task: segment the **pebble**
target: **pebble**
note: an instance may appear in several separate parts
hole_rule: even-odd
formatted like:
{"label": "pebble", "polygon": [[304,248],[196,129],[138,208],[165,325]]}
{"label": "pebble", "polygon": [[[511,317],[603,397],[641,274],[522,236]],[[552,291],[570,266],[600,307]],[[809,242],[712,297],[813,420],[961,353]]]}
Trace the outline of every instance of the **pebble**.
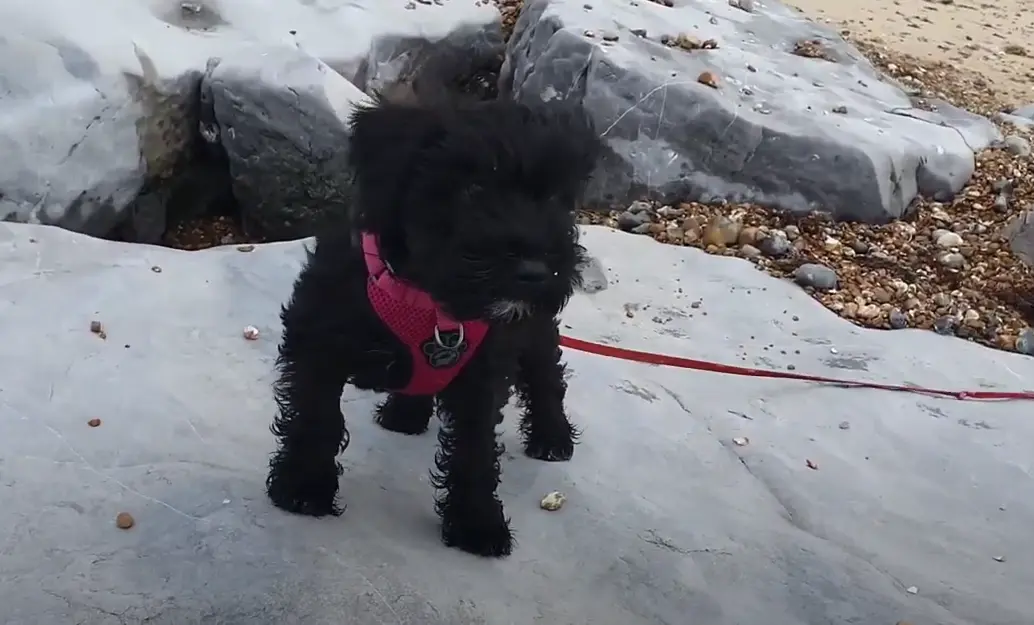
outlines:
{"label": "pebble", "polygon": [[742,223],[729,217],[722,215],[718,215],[710,220],[704,230],[702,237],[702,241],[705,246],[713,245],[719,248],[735,244],[739,238],[740,233],[742,229]]}
{"label": "pebble", "polygon": [[729,0],[729,5],[747,12],[753,12],[755,7],[754,6],[754,0]]}
{"label": "pebble", "polygon": [[954,316],[946,315],[936,319],[933,324],[933,330],[938,334],[946,336],[954,335],[957,327],[957,320]]}
{"label": "pebble", "polygon": [[1016,135],[1010,135],[1005,138],[1004,144],[1007,150],[1014,155],[1022,157],[1029,157],[1031,153],[1031,147],[1030,143],[1026,138]]}
{"label": "pebble", "polygon": [[102,424],[101,419],[97,418],[91,418],[91,419],[87,421],[87,425],[92,428],[98,427]]}
{"label": "pebble", "polygon": [[947,252],[938,256],[938,262],[951,269],[961,269],[965,264],[965,258],[962,254],[955,252]]}
{"label": "pebble", "polygon": [[244,338],[248,340],[257,340],[260,334],[259,330],[255,327],[249,325],[244,328],[242,333]]}
{"label": "pebble", "polygon": [[1008,212],[1009,207],[1009,203],[1008,196],[1004,193],[1000,193],[996,198],[993,205],[996,210],[1000,212]]}
{"label": "pebble", "polygon": [[879,306],[869,303],[860,306],[856,314],[860,319],[872,319],[877,317],[881,313]]}
{"label": "pebble", "polygon": [[788,236],[779,234],[773,232],[767,237],[761,240],[758,245],[759,249],[767,256],[772,257],[779,257],[784,256],[790,252],[792,246]]}
{"label": "pebble", "polygon": [[740,253],[746,258],[756,258],[761,256],[762,252],[756,247],[749,244],[745,244],[740,247]]}
{"label": "pebble", "polygon": [[131,528],[135,525],[135,520],[128,512],[121,512],[117,514],[115,521],[116,526],[120,529],[127,530]]}
{"label": "pebble", "polygon": [[1030,328],[1028,327],[1023,330],[1018,337],[1015,344],[1016,351],[1026,355],[1034,355],[1034,328]]}
{"label": "pebble", "polygon": [[623,212],[618,216],[617,221],[618,226],[621,230],[630,231],[641,225],[650,223],[650,216],[648,212],[633,212],[631,208]]}
{"label": "pebble", "polygon": [[962,245],[963,241],[962,237],[958,233],[947,231],[935,231],[940,233],[936,239],[936,245],[943,249],[948,249]]}
{"label": "pebble", "polygon": [[718,80],[716,75],[712,72],[708,71],[704,71],[697,77],[697,82],[713,88],[718,88]]}
{"label": "pebble", "polygon": [[838,277],[835,271],[826,266],[814,263],[804,263],[795,270],[793,275],[796,282],[802,286],[815,288],[821,290],[830,290],[836,288],[839,281]]}
{"label": "pebble", "polygon": [[[790,241],[796,240],[800,235],[800,231],[798,226],[794,225],[789,225],[784,228],[783,233]],[[779,231],[774,231],[774,234],[779,234]]]}
{"label": "pebble", "polygon": [[550,511],[557,511],[563,506],[566,501],[566,496],[557,491],[553,491],[545,496],[540,502],[540,507],[545,510]]}
{"label": "pebble", "polygon": [[995,181],[992,185],[993,190],[998,193],[1002,193],[1007,195],[1011,195],[1014,189],[1014,182],[1008,178],[1002,178]]}
{"label": "pebble", "polygon": [[908,327],[908,317],[900,309],[894,309],[889,312],[888,318],[891,329],[903,329]]}
{"label": "pebble", "polygon": [[653,224],[648,221],[645,223],[641,223],[632,228],[631,232],[635,234],[649,234],[652,232],[652,228]]}

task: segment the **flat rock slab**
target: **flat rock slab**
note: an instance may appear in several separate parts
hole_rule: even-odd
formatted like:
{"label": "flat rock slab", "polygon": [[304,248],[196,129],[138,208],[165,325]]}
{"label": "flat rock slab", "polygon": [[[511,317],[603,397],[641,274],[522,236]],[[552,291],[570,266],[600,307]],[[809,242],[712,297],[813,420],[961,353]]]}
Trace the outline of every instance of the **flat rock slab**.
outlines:
{"label": "flat rock slab", "polygon": [[754,201],[793,211],[829,210],[837,217],[878,223],[901,216],[918,193],[945,198],[962,188],[974,171],[973,153],[1001,137],[991,122],[940,102],[934,112],[916,109],[898,85],[883,81],[868,60],[832,30],[813,23],[776,1],[741,3],[754,6],[748,12],[725,0],[675,0],[672,6],[649,0],[528,0],[509,43],[501,89],[521,101],[564,99],[575,101],[594,119],[613,153],[591,190],[589,200],[602,205],[624,204],[648,194],[667,199]]}
{"label": "flat rock slab", "polygon": [[[274,510],[262,493],[273,409],[270,386],[278,336],[277,313],[301,264],[303,241],[191,252],[102,241],[42,226],[0,225],[0,502],[0,603],[4,625],[75,623],[86,625],[225,623],[500,625],[513,623],[791,625],[911,623],[915,625],[1029,625],[1034,619],[1034,572],[1026,555],[1034,549],[1034,484],[1028,468],[1034,445],[1030,407],[1020,403],[975,403],[652,367],[570,351],[570,412],[586,433],[571,463],[545,464],[521,456],[512,412],[502,426],[506,446],[501,492],[521,543],[509,560],[482,560],[440,545],[428,481],[435,436],[407,437],[380,430],[371,422],[374,396],[348,391],[342,402],[353,432],[341,483],[347,510],[341,518],[307,519]],[[719,258],[596,227],[585,230],[585,242],[607,277],[609,288],[576,296],[564,316],[564,332],[578,338],[735,364],[957,389],[1024,388],[1034,379],[1034,361],[921,331],[862,331],[831,314],[792,285],[766,276],[744,261]],[[568,495],[566,507],[553,514],[539,509],[540,498],[556,489]],[[136,519],[129,531],[114,526],[119,511]],[[248,324],[260,329],[257,341],[241,337]],[[103,324],[104,337],[90,332],[91,320]]]}
{"label": "flat rock slab", "polygon": [[[413,55],[435,47],[461,50],[502,48],[499,10],[479,0],[449,0],[439,3],[374,0],[178,0],[97,0],[85,3],[72,0],[0,3],[0,20],[6,31],[0,42],[0,73],[3,77],[3,96],[0,100],[0,186],[0,220],[53,224],[102,237],[121,227],[130,227],[135,240],[156,242],[165,230],[167,209],[202,204],[192,189],[167,188],[182,172],[198,141],[198,86],[209,59],[235,55],[246,49],[269,47],[281,65],[284,47],[318,59],[361,88],[391,82],[413,64]],[[266,130],[245,107],[243,120],[223,118],[227,127],[240,120],[241,131]],[[290,81],[256,76],[267,80],[247,90],[237,85],[234,92],[252,96],[258,91]],[[262,159],[249,175],[255,179],[269,172],[268,159]],[[323,79],[300,87],[304,97],[325,86]],[[301,117],[315,117],[313,109],[302,104]],[[283,176],[293,174],[292,163],[286,163]],[[292,72],[293,86],[305,74]]]}

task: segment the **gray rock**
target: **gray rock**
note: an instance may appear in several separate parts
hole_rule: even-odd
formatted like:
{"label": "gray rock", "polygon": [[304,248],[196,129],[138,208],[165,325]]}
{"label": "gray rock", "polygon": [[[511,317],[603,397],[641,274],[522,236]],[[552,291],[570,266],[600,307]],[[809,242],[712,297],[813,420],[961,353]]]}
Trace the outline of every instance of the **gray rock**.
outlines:
{"label": "gray rock", "polygon": [[205,100],[211,102],[215,122],[202,133],[217,138],[228,157],[234,193],[247,224],[271,240],[301,238],[312,234],[314,225],[345,216],[352,187],[346,164],[349,145],[348,118],[356,105],[370,102],[363,92],[320,61],[293,48],[270,48],[262,50],[249,49],[212,63],[201,85]]}
{"label": "gray rock", "polygon": [[1009,196],[1004,193],[1001,193],[996,196],[993,206],[996,210],[1003,213],[1008,212],[1009,208]]}
{"label": "gray rock", "polygon": [[578,268],[582,279],[581,290],[587,293],[596,293],[607,289],[609,285],[607,277],[600,260],[595,256],[590,255],[585,262]]}
{"label": "gray rock", "polygon": [[[1034,422],[1017,402],[938,401],[918,394],[842,389],[727,375],[697,375],[564,349],[572,420],[587,429],[573,460],[560,466],[505,458],[499,492],[521,542],[508,560],[485,560],[442,546],[427,474],[437,445],[432,434],[414,439],[385,433],[371,418],[382,396],[346,387],[343,396],[353,443],[340,458],[348,468],[341,485],[348,509],[343,519],[309,519],[277,511],[263,494],[264,461],[275,447],[266,427],[277,407],[270,390],[280,333],[279,307],[289,297],[310,240],[261,245],[244,254],[230,246],[198,253],[101,241],[55,228],[0,223],[0,398],[0,542],[0,624],[14,625],[529,625],[729,625],[1031,625],[1034,572],[1022,555],[1034,552],[1034,503],[1023,467],[1034,455]],[[576,293],[560,318],[564,335],[620,346],[764,368],[792,364],[802,372],[936,388],[1022,390],[1034,381],[1034,359],[920,332],[864,330],[829,312],[800,289],[743,263],[594,226],[581,229],[583,245],[606,266],[613,288],[596,296]],[[508,427],[502,439],[516,456],[519,405],[502,407]],[[557,514],[539,510],[540,498],[558,488],[570,502]],[[138,520],[129,532],[115,529],[112,517],[124,509]],[[106,343],[87,331],[91,318],[111,326]],[[622,303],[644,304],[632,321],[622,314]],[[256,342],[239,337],[247,324],[262,331]],[[98,430],[86,428],[92,415],[105,421]],[[1009,565],[991,559],[1009,550]]]}
{"label": "gray rock", "polygon": [[[156,243],[169,221],[189,217],[233,201],[225,155],[218,144],[205,146],[200,136],[199,85],[210,58],[232,56],[250,45],[298,48],[314,55],[361,88],[380,86],[406,75],[428,51],[470,50],[502,52],[499,11],[488,3],[460,0],[403,10],[380,0],[352,0],[336,8],[319,3],[272,0],[240,0],[134,3],[121,0],[100,0],[88,4],[62,0],[0,3],[4,35],[0,40],[0,154],[0,220],[46,223],[89,234]],[[264,138],[240,139],[261,144]]]}
{"label": "gray rock", "polygon": [[1034,120],[1026,117],[1019,116],[1015,114],[1001,113],[997,113],[993,116],[997,121],[1010,123],[1021,129],[1028,129],[1034,126]]}
{"label": "gray rock", "polygon": [[[117,230],[127,239],[157,243],[165,229],[168,195],[188,166],[183,157],[197,143],[196,122],[190,115],[196,104],[196,83],[200,73],[163,66],[161,74],[143,50],[122,49],[123,68],[105,65],[81,45],[85,33],[63,33],[41,21],[27,33],[0,38],[0,70],[4,94],[0,99],[0,186],[0,220],[50,224],[96,236],[106,236]],[[0,11],[20,13],[17,7],[9,6]],[[25,13],[32,12],[29,4],[20,6]]]}
{"label": "gray rock", "polygon": [[758,246],[761,252],[770,257],[779,257],[784,256],[791,251],[792,245],[787,236],[776,233],[771,233],[770,235],[760,240]]}
{"label": "gray rock", "polygon": [[1017,351],[1026,355],[1034,355],[1034,328],[1030,328],[1028,327],[1023,330],[1017,338],[1015,346]]}
{"label": "gray rock", "polygon": [[[919,192],[932,197],[948,197],[968,182],[974,167],[973,152],[1001,138],[991,122],[940,102],[934,111],[915,109],[901,89],[880,79],[875,69],[836,33],[773,1],[748,13],[724,3],[704,6],[695,3],[650,10],[626,0],[600,0],[587,12],[581,0],[527,0],[509,44],[500,82],[500,91],[524,102],[564,100],[584,109],[594,121],[612,153],[602,163],[587,194],[587,202],[607,207],[626,202],[646,188],[659,198],[750,200],[801,213],[820,207],[839,217],[879,223],[900,216]],[[716,23],[696,35],[720,41],[720,49],[687,51],[661,44],[661,35],[675,35],[676,25],[705,23],[712,16]],[[617,22],[647,29],[650,38],[624,37],[612,46],[600,47],[598,39],[582,35],[611,28]],[[796,40],[821,39],[834,62],[791,54]],[[718,89],[697,83],[702,70],[718,76]],[[829,112],[842,104],[850,112],[844,116]]]}
{"label": "gray rock", "polygon": [[652,223],[646,222],[648,223],[642,223],[638,225],[631,229],[631,233],[643,235],[650,233]]}
{"label": "gray rock", "polygon": [[1031,153],[1031,144],[1026,138],[1016,135],[1008,135],[1004,141],[1004,145],[1007,150],[1014,155],[1022,157],[1028,157]]}
{"label": "gray rock", "polygon": [[1034,103],[1019,107],[1011,112],[1012,115],[1030,120],[1034,120]]}
{"label": "gray rock", "polygon": [[1027,210],[1012,218],[1001,231],[1001,236],[1007,240],[1012,252],[1029,266],[1034,267],[1034,210]]}
{"label": "gray rock", "polygon": [[806,287],[811,287],[820,290],[830,290],[837,287],[839,280],[836,272],[832,269],[823,265],[812,263],[806,263],[798,267],[794,272],[793,276],[795,281],[800,285]]}
{"label": "gray rock", "polygon": [[630,231],[641,225],[650,223],[650,215],[646,212],[634,212],[627,210],[618,215],[617,219],[618,227],[623,230]]}
{"label": "gray rock", "polygon": [[907,315],[898,309],[892,309],[889,314],[888,317],[889,324],[892,329],[902,329],[908,327],[909,323]]}

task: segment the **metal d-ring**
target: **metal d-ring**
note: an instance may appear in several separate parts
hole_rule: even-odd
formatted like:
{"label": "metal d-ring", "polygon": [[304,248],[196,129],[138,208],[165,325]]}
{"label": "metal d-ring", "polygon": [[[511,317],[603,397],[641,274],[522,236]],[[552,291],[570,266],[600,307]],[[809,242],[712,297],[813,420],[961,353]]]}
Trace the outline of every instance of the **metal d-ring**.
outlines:
{"label": "metal d-ring", "polygon": [[434,342],[440,347],[448,349],[455,349],[464,343],[464,326],[461,324],[458,325],[458,337],[454,345],[448,345],[443,342],[440,332],[439,326],[435,323],[434,330]]}

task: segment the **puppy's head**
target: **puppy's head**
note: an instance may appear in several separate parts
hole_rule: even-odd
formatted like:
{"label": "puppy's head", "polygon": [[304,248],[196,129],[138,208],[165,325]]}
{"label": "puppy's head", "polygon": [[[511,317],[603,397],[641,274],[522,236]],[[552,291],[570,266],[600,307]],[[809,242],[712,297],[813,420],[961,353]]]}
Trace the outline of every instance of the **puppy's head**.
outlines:
{"label": "puppy's head", "polygon": [[563,106],[544,106],[534,109],[508,101],[421,104],[380,98],[374,106],[358,110],[353,116],[350,158],[357,187],[355,214],[357,226],[378,235],[384,257],[399,276],[429,293],[447,312],[459,319],[513,320],[536,310],[553,315],[563,307],[579,280],[578,266],[584,256],[575,222],[575,206],[596,163],[602,145],[585,117]]}

